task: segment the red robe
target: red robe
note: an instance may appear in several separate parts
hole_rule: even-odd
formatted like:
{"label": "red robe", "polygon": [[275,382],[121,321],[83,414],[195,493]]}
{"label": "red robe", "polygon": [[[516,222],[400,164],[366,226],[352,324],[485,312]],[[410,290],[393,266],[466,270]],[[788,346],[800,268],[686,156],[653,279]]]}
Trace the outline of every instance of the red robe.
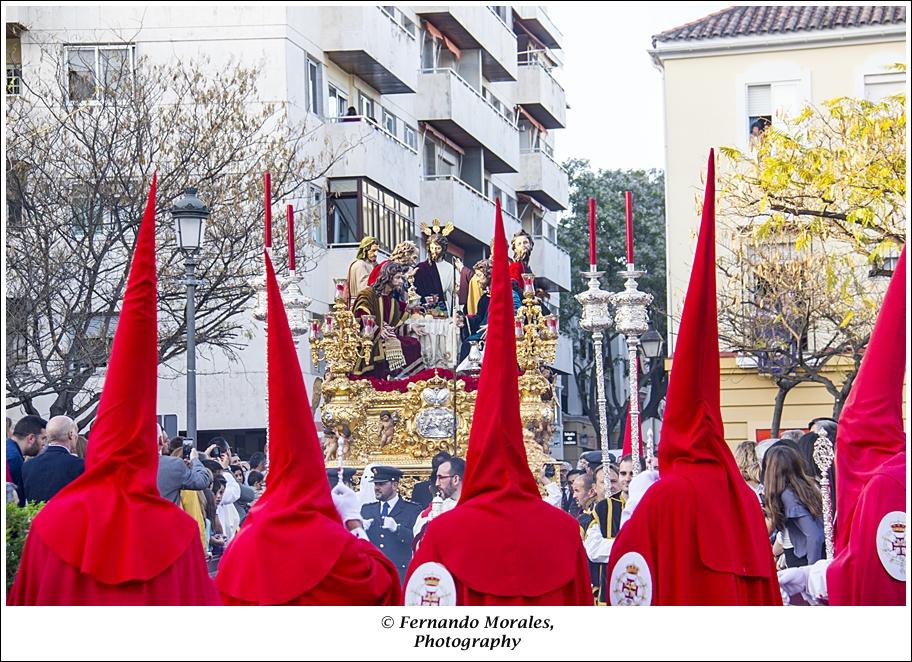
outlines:
{"label": "red robe", "polygon": [[220,605],[221,601],[210,578],[199,544],[188,546],[185,552],[164,571],[151,579],[130,581],[118,584],[105,584],[61,560],[37,535],[30,535],[26,542],[16,580],[8,596],[7,605],[64,606],[167,606]]}
{"label": "red robe", "polygon": [[[782,605],[777,582],[770,577],[776,577],[773,556],[769,553],[769,576],[751,577],[735,573],[713,571],[703,562],[699,541],[693,527],[697,520],[696,511],[701,505],[692,484],[687,479],[672,475],[662,477],[646,493],[631,518],[620,531],[612,548],[608,568],[608,592],[611,603],[616,605],[618,592],[624,591],[623,580],[617,576],[623,569],[615,569],[617,563],[627,552],[637,552],[645,560],[651,575],[652,605]],[[762,514],[757,501],[757,525],[762,526]]]}
{"label": "red robe", "polygon": [[[282,604],[290,606],[392,606],[401,604],[401,590],[398,573],[394,565],[372,543],[352,537],[352,541],[340,554],[337,562],[321,582],[317,586]],[[243,601],[223,592],[221,596],[225,605],[238,606],[251,606],[259,603]],[[291,564],[301,563],[302,559],[288,557],[287,562]]]}
{"label": "red robe", "polygon": [[906,453],[904,452],[886,463],[867,483],[860,494],[851,520],[847,544],[837,554],[827,570],[827,587],[830,605],[890,606],[905,605],[905,583],[894,578],[888,574],[878,555],[878,546],[886,542],[878,538],[877,531],[883,517],[891,511],[905,512]]}
{"label": "red robe", "polygon": [[[539,595],[498,595],[474,590],[449,568],[454,580],[456,591],[456,605],[464,606],[593,606],[592,589],[588,579],[588,561],[584,548],[580,546],[576,562],[577,570],[572,580],[556,588]],[[415,569],[425,562],[440,562],[441,556],[434,545],[433,537],[422,541],[411,562],[410,569]],[[508,571],[509,565],[503,571]]]}

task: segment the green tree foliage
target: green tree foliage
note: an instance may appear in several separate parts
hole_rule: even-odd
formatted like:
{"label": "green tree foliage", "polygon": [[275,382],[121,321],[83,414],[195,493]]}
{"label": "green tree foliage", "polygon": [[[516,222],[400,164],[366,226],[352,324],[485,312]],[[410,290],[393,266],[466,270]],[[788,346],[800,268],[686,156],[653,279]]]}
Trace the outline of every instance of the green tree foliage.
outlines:
{"label": "green tree foliage", "polygon": [[8,592],[11,588],[20,563],[24,544],[32,521],[45,504],[44,502],[36,503],[27,503],[25,507],[20,508],[15,502],[7,502],[6,507],[6,587]]}
{"label": "green tree foliage", "polygon": [[[596,198],[597,260],[599,269],[606,272],[602,279],[602,288],[615,292],[623,290],[623,279],[616,273],[626,268],[625,208],[624,191],[632,191],[635,240],[635,261],[637,268],[648,272],[639,281],[639,289],[654,295],[652,321],[662,334],[666,334],[666,293],[664,172],[656,170],[593,170],[587,160],[572,159],[564,164],[570,176],[570,209],[560,223],[559,244],[571,254],[571,293],[578,293],[587,287],[587,279],[580,273],[589,269],[588,197]],[[560,309],[561,327],[572,339],[574,352],[574,375],[583,405],[583,414],[589,416],[598,431],[598,414],[595,404],[594,362],[590,335],[579,327],[580,305],[572,296],[563,296]],[[617,335],[610,329],[605,338],[606,375],[608,398],[609,436],[618,437],[626,416],[627,402],[617,398],[617,391],[624,392],[624,388],[616,388],[612,381],[616,376],[611,367],[615,360],[623,364],[625,357],[612,356],[609,352],[611,339]],[[657,371],[656,386],[664,393],[664,371]]]}

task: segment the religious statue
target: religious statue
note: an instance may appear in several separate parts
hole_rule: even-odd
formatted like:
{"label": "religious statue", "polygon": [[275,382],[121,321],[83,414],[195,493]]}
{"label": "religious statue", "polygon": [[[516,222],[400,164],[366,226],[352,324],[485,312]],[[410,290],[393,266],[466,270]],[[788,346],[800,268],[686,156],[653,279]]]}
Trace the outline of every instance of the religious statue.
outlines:
{"label": "religious statue", "polygon": [[422,365],[420,340],[406,335],[406,305],[397,295],[401,295],[406,267],[388,260],[383,266],[375,283],[363,289],[355,299],[352,312],[356,318],[371,318],[375,321],[373,341],[369,359],[360,358],[354,369],[354,374],[383,378],[408,376]]}
{"label": "religious statue", "polygon": [[452,307],[458,293],[459,278],[463,267],[461,260],[454,256],[452,263],[448,262],[445,257],[449,241],[448,236],[454,229],[453,223],[449,223],[441,227],[440,220],[434,219],[432,226],[422,223],[421,228],[425,238],[428,255],[427,259],[418,263],[414,281],[417,293],[421,298],[436,297],[435,306],[445,314],[453,312]]}
{"label": "religious statue", "polygon": [[373,269],[376,265],[376,259],[379,248],[379,244],[375,238],[370,236],[366,236],[360,241],[356,258],[348,267],[346,284],[347,294],[347,300],[350,306],[360,292],[368,285],[368,280]]}

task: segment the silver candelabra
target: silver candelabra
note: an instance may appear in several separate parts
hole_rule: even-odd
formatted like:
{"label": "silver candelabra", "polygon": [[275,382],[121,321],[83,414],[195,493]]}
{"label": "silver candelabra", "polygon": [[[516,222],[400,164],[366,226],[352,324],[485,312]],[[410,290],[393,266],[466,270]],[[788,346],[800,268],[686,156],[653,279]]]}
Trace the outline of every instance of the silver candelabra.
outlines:
{"label": "silver candelabra", "polygon": [[597,407],[598,405],[604,482],[606,498],[611,498],[609,471],[608,434],[602,341],[606,330],[610,328],[612,321],[608,306],[611,294],[600,287],[600,277],[605,273],[597,270],[596,265],[592,264],[589,271],[583,273],[588,279],[588,289],[575,297],[582,307],[581,328],[592,334],[592,339],[596,365]]}
{"label": "silver candelabra", "polygon": [[648,330],[648,307],[653,299],[652,295],[638,291],[637,278],[642,277],[647,272],[635,270],[633,262],[629,262],[625,271],[617,272],[625,279],[625,290],[611,294],[609,299],[615,308],[615,328],[625,336],[629,366],[629,405],[631,437],[632,471],[634,476],[639,473],[640,465],[639,440],[639,402],[637,352],[639,345],[639,337]]}
{"label": "silver candelabra", "polygon": [[822,500],[826,554],[828,559],[834,558],[833,524],[832,517],[832,506],[830,494],[829,470],[834,459],[834,451],[826,430],[821,427],[818,431],[818,437],[814,444],[813,453],[813,459],[821,473],[820,488]]}

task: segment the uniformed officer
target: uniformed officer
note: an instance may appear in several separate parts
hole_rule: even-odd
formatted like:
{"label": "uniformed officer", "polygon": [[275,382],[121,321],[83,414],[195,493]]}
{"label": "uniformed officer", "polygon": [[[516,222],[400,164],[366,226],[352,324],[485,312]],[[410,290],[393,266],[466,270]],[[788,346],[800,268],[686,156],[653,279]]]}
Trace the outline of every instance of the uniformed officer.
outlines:
{"label": "uniformed officer", "polygon": [[379,465],[372,468],[374,490],[377,501],[363,506],[361,511],[364,527],[371,542],[375,545],[395,564],[400,575],[400,581],[404,580],[405,573],[412,556],[413,527],[422,508],[417,504],[399,497],[399,483],[403,472],[395,467]]}
{"label": "uniformed officer", "polygon": [[[350,488],[354,489],[353,479],[357,469],[351,468],[343,468],[343,484]],[[339,472],[338,468],[327,468],[326,472],[330,488],[335,487],[338,483]]]}

